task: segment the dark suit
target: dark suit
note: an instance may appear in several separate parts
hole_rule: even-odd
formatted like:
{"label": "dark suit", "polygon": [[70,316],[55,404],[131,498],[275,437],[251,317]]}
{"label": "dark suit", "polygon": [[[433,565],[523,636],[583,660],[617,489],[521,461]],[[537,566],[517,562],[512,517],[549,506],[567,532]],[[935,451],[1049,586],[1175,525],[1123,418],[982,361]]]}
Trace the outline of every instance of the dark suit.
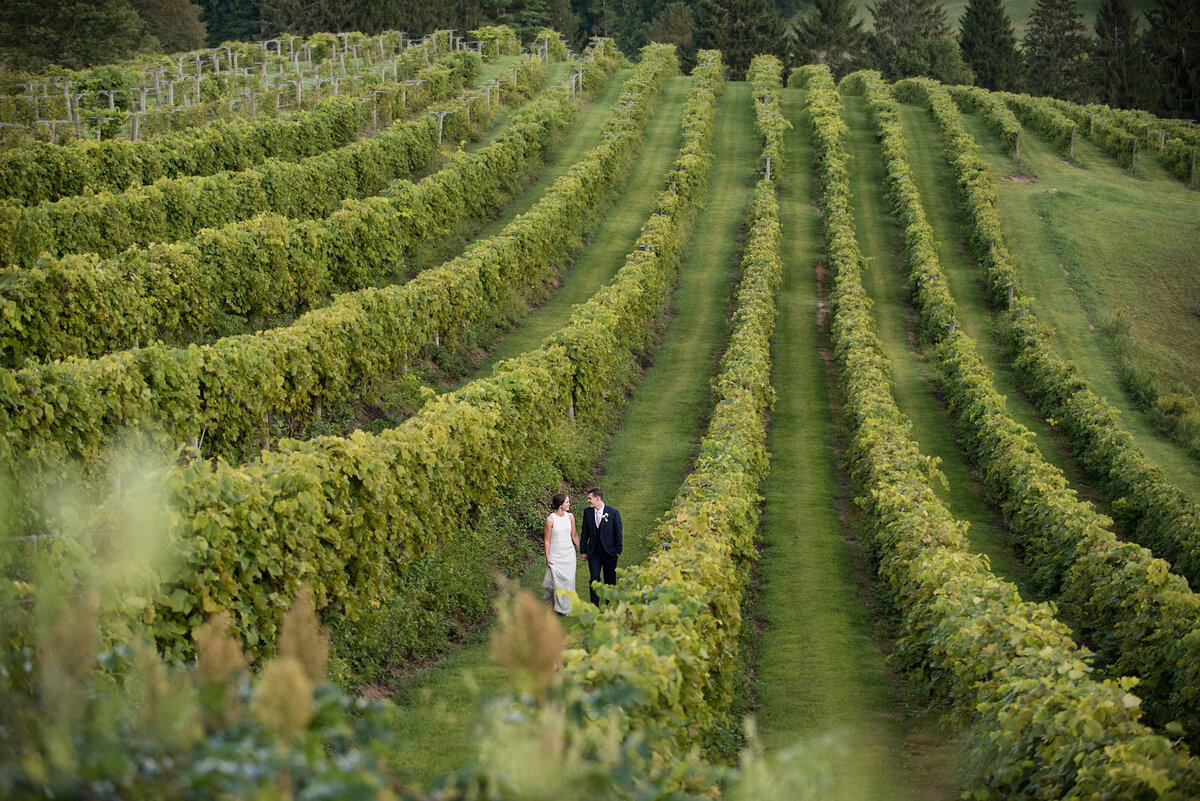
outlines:
{"label": "dark suit", "polygon": [[[605,505],[601,511],[602,521],[597,529],[595,510],[589,506],[582,514],[582,532],[580,538],[580,552],[588,557],[590,580],[589,586],[603,577],[603,584],[615,584],[615,572],[618,558],[622,550],[623,542],[623,531],[620,513],[616,508]],[[598,606],[599,598],[594,588],[590,588],[590,600]]]}

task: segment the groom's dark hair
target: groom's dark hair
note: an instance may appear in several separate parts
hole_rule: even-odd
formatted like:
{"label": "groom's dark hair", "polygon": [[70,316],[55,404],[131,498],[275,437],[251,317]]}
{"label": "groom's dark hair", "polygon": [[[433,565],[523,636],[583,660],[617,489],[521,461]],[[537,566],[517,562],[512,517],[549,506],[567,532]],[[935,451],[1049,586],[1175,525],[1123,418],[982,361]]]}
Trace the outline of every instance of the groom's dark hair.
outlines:
{"label": "groom's dark hair", "polygon": [[585,493],[589,496],[593,496],[603,501],[603,490],[594,487],[590,489]]}

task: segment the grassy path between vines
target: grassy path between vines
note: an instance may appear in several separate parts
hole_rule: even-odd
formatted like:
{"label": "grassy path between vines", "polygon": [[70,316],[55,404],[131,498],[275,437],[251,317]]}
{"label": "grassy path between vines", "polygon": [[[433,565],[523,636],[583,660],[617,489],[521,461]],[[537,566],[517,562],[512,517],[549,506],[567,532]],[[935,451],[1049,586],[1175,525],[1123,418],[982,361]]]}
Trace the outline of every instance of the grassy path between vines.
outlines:
{"label": "grassy path between vines", "polygon": [[[515,218],[529,209],[561,175],[565,173],[592,148],[598,144],[602,136],[602,123],[612,114],[612,108],[619,98],[621,88],[632,73],[632,67],[614,72],[602,91],[582,108],[574,126],[561,143],[555,147],[547,155],[546,164],[537,181],[507,207],[499,218],[480,230],[477,238],[486,238],[496,235]],[[547,86],[552,86],[552,79],[548,79]]]}
{"label": "grassy path between vines", "polygon": [[765,504],[760,533],[764,548],[758,568],[760,587],[754,615],[765,625],[759,636],[755,682],[759,729],[768,751],[778,751],[802,740],[831,734],[841,749],[831,764],[835,783],[826,796],[835,799],[953,799],[956,782],[932,724],[907,719],[900,710],[882,648],[874,638],[874,626],[863,581],[841,519],[832,412],[819,323],[817,267],[822,255],[820,220],[814,205],[816,193],[810,137],[802,117],[803,94],[790,88],[782,93],[782,111],[794,126],[785,139],[787,162],[780,185],[783,273],[772,352],[772,382],[777,394],[767,446],[771,456],[771,471],[763,490]]}
{"label": "grassy path between vines", "polygon": [[[515,218],[529,210],[553,183],[599,141],[601,122],[607,118],[624,82],[633,70],[618,70],[610,77],[602,92],[582,107],[574,124],[559,143],[553,146],[544,154],[543,163],[535,179],[507,203],[496,218],[468,224],[460,235],[447,238],[416,257],[415,266],[420,271],[451,260],[463,254],[471,242],[496,236]],[[519,109],[515,107],[508,110],[480,141],[467,143],[463,149],[468,152],[482,148],[509,130],[511,118]],[[535,98],[549,89],[566,74],[569,64],[556,64],[548,66],[546,80],[535,94]],[[425,174],[431,174],[445,167],[446,162],[444,154]]]}
{"label": "grassy path between vines", "polygon": [[1014,264],[1021,272],[1024,289],[1036,300],[1037,319],[1053,328],[1054,349],[1076,363],[1095,391],[1120,410],[1122,423],[1151,461],[1191,498],[1200,500],[1200,465],[1179,447],[1157,435],[1118,384],[1106,327],[1117,307],[1126,306],[1133,325],[1137,351],[1168,385],[1177,380],[1190,384],[1191,392],[1200,392],[1200,370],[1193,356],[1200,344],[1200,328],[1196,324],[1194,308],[1200,297],[1200,194],[1188,190],[1159,166],[1136,179],[1082,136],[1077,141],[1078,165],[1068,163],[1043,139],[1027,128],[1022,135],[1022,160],[1013,160],[977,116],[964,114],[964,124],[977,141],[996,181],[999,217]]}
{"label": "grassy path between vines", "polygon": [[[497,362],[538,347],[547,336],[566,323],[574,306],[587,300],[617,272],[628,252],[632,250],[642,226],[652,210],[665,173],[673,162],[680,143],[682,110],[691,82],[690,78],[678,76],[668,82],[659,101],[654,124],[647,127],[641,160],[630,166],[631,174],[625,188],[593,231],[586,246],[576,261],[560,275],[560,283],[546,303],[526,315],[517,328],[507,334],[494,348],[474,376],[489,374]],[[602,117],[581,130],[599,139]]]}
{"label": "grassy path between vines", "polygon": [[[611,503],[622,511],[627,536],[621,564],[627,566],[646,558],[647,540],[657,518],[666,512],[694,457],[697,433],[707,413],[710,381],[716,367],[714,357],[723,336],[731,268],[738,227],[749,196],[754,153],[749,88],[742,84],[728,86],[717,120],[716,156],[707,201],[681,273],[671,321],[654,365],[648,369],[625,411],[623,425],[611,442],[604,471],[597,481]],[[401,699],[395,721],[398,742],[391,762],[422,783],[474,756],[468,729],[478,695],[502,694],[508,687],[507,675],[491,663],[483,636],[479,643],[457,650]],[[679,113],[690,81],[680,78],[668,89],[677,107],[662,117],[672,122],[674,134],[660,139],[657,129],[648,134],[646,159],[665,160],[650,187],[629,195],[614,216],[624,215],[626,207],[643,200],[643,192],[656,193],[678,147]],[[613,274],[633,247],[640,222],[625,242],[608,256],[607,275]],[[540,585],[543,568],[536,560],[522,578],[521,585],[534,589]],[[588,574],[584,562],[577,565],[577,587],[585,594]],[[599,234],[587,254],[604,241]]]}
{"label": "grassy path between vines", "polygon": [[[463,146],[463,150],[470,152],[492,143],[505,129],[511,116],[523,106],[505,105],[501,106],[496,116],[496,123],[478,140],[466,142]],[[555,62],[545,68],[546,77],[544,82],[537,88],[531,100],[535,99],[555,86],[558,81],[564,80],[568,76],[571,65],[567,62]],[[605,92],[611,90],[611,85],[606,85]],[[497,76],[490,75],[489,80]],[[509,69],[515,65],[508,65]]]}
{"label": "grassy path between vines", "polygon": [[[862,96],[843,97],[846,121],[851,130],[845,145],[851,157],[850,179],[857,236],[862,252],[871,261],[863,276],[864,287],[875,302],[872,311],[884,351],[893,368],[893,393],[900,409],[913,423],[912,435],[922,453],[941,459],[940,468],[947,478],[948,488],[934,482],[934,489],[956,518],[970,522],[968,535],[972,551],[986,554],[996,575],[1015,581],[1019,567],[1006,548],[1004,534],[983,502],[966,457],[958,447],[931,380],[931,368],[913,346],[910,312],[905,298],[900,233],[891,217],[883,186],[885,171],[882,151],[874,138]],[[978,336],[977,319],[970,316],[961,323],[970,335]],[[914,172],[918,169],[914,155],[909,153]],[[951,276],[951,286],[959,288]]]}

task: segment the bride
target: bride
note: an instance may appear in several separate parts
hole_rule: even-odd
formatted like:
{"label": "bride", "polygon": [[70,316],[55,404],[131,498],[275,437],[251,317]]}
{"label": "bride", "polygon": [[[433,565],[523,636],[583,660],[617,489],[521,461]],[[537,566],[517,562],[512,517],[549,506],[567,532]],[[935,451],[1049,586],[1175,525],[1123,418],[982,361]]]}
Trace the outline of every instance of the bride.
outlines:
{"label": "bride", "polygon": [[544,545],[547,569],[543,582],[546,602],[552,605],[556,612],[566,616],[570,611],[570,598],[567,593],[575,591],[576,554],[580,542],[576,527],[574,515],[570,513],[570,500],[568,495],[560,493],[553,496],[551,504],[552,512],[547,516],[544,529]]}

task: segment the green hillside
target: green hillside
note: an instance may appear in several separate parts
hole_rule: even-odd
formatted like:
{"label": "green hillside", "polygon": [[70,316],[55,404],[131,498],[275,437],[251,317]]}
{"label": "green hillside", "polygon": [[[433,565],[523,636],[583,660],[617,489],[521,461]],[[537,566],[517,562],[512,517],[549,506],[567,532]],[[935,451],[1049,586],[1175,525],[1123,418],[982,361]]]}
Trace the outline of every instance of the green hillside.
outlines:
{"label": "green hillside", "polygon": [[[22,254],[0,272],[0,531],[0,789],[5,798],[679,798],[905,800],[1200,797],[1200,209],[1186,157],[1196,131],[1164,120],[859,71],[836,84],[826,68],[756,57],[744,81],[730,81],[720,52],[703,50],[685,75],[672,45],[649,45],[632,62],[601,39],[582,53],[522,54],[508,29],[493,30],[494,53],[463,52],[447,34],[402,45],[425,78],[350,86],[324,107],[195,130],[239,169],[164,157],[156,138],[15,146],[0,174],[2,252]],[[624,521],[618,578],[588,603],[589,562],[577,554],[570,616],[550,611],[552,497],[565,492],[580,530],[590,487],[603,490],[602,523]]]}

